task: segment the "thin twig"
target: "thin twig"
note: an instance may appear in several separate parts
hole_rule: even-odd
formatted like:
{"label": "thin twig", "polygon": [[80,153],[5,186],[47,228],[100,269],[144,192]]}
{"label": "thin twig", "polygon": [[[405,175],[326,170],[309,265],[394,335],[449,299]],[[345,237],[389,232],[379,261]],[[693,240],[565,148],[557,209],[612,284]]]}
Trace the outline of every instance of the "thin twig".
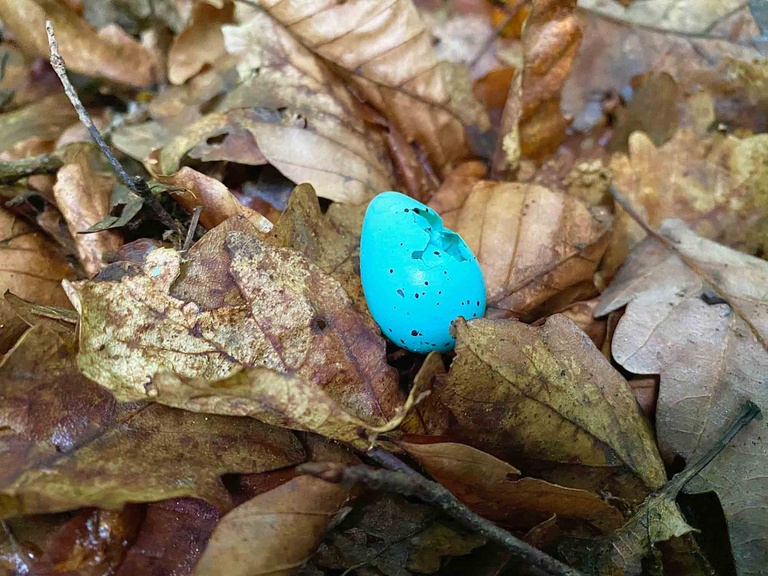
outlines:
{"label": "thin twig", "polygon": [[477,515],[456,499],[448,490],[438,483],[428,480],[422,476],[387,470],[378,470],[365,466],[356,466],[348,467],[334,463],[306,463],[297,468],[298,473],[311,475],[333,483],[350,485],[360,483],[374,489],[390,491],[405,496],[418,498],[439,508],[468,528],[498,543],[518,557],[526,561],[532,566],[555,576],[585,576],[580,571],[576,570],[521,540],[489,521]]}
{"label": "thin twig", "polygon": [[53,173],[63,166],[63,161],[57,154],[45,154],[41,155],[13,160],[0,161],[0,184],[10,184],[22,178],[36,174],[48,174]]}
{"label": "thin twig", "polygon": [[735,436],[761,412],[760,408],[751,401],[747,401],[743,407],[738,417],[723,435],[723,437],[695,463],[687,467],[681,472],[675,475],[670,481],[666,483],[662,491],[674,497],[680,492],[685,485],[705,468],[731,441]]}
{"label": "thin twig", "polygon": [[58,46],[54,33],[52,21],[46,21],[46,27],[50,52],[50,62],[64,88],[65,93],[76,111],[81,122],[88,130],[91,136],[120,179],[133,191],[145,201],[155,213],[164,225],[175,232],[181,234],[181,229],[179,225],[167,211],[152,193],[147,183],[143,178],[130,176],[114,156],[109,146],[107,145],[81,101],[68,77],[64,60],[59,53]]}
{"label": "thin twig", "polygon": [[203,206],[198,206],[194,209],[183,246],[182,251],[185,254],[193,244],[194,240],[195,233],[198,225],[200,216],[203,209]]}
{"label": "thin twig", "polygon": [[366,455],[379,464],[390,470],[402,473],[411,476],[418,476],[419,473],[402,461],[394,454],[378,446],[370,447],[366,452]]}

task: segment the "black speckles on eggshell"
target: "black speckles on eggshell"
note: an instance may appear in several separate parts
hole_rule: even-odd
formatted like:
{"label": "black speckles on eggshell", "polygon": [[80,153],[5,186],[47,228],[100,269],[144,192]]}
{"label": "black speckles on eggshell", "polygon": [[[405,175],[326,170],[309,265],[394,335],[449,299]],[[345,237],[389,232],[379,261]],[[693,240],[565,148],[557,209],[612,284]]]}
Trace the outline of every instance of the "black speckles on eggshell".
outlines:
{"label": "black speckles on eggshell", "polygon": [[414,295],[417,300],[419,297],[420,297],[418,293],[415,293]]}
{"label": "black speckles on eggshell", "polygon": [[405,298],[403,289],[397,289],[397,294],[402,297]]}
{"label": "black speckles on eggshell", "polygon": [[420,333],[416,330],[412,330],[411,333],[412,336],[418,336],[419,334]]}

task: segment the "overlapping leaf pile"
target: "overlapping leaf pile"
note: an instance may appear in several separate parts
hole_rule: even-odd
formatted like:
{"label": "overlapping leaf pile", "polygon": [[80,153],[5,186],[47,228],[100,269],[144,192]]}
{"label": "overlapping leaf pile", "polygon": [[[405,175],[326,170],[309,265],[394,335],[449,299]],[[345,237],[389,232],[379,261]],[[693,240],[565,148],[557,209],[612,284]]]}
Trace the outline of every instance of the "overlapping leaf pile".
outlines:
{"label": "overlapping leaf pile", "polygon": [[[715,491],[726,523],[702,500],[689,499],[686,515],[659,491],[682,460],[690,464],[716,444],[746,399],[768,409],[768,236],[765,60],[761,54],[761,13],[733,0],[583,1],[308,0],[303,2],[210,0],[0,0],[0,292],[0,571],[4,574],[152,575],[520,574],[530,569],[495,544],[430,507],[395,494],[355,489],[298,473],[300,463],[374,464],[365,450],[375,442],[443,485],[471,510],[588,574],[765,574],[768,561],[767,420],[754,420],[687,488],[692,492]],[[359,277],[359,236],[366,205],[377,193],[396,188],[432,206],[477,255],[487,283],[486,318],[455,321],[456,352],[419,357],[385,340],[368,312]],[[52,20],[76,89],[127,170],[149,181],[154,196],[194,243],[163,226],[147,202],[118,179],[87,135],[47,63],[46,19]]]}

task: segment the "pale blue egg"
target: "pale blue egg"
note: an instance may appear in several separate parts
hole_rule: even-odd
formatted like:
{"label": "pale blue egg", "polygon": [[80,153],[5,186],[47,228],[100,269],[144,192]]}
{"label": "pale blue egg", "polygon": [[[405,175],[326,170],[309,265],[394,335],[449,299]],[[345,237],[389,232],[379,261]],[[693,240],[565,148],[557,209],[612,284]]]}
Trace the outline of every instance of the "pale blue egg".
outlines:
{"label": "pale blue egg", "polygon": [[451,322],[460,316],[469,319],[482,317],[486,307],[485,284],[478,261],[458,234],[443,227],[442,219],[434,210],[399,192],[385,192],[373,198],[367,210],[362,229],[360,257],[362,283],[369,310],[385,336],[402,348],[419,353],[427,353],[434,350],[444,352],[454,348],[455,340],[450,333]]}

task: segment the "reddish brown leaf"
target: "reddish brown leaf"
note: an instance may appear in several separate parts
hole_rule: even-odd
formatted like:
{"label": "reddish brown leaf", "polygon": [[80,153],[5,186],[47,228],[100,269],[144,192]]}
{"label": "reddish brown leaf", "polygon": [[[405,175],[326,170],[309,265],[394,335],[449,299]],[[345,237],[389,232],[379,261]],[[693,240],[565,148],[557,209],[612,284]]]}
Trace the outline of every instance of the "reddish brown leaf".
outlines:
{"label": "reddish brown leaf", "polygon": [[89,276],[93,276],[106,265],[104,258],[115,253],[122,244],[121,234],[114,230],[85,234],[81,233],[102,220],[110,213],[110,199],[115,181],[114,176],[98,171],[89,158],[89,149],[84,147],[68,150],[68,161],[57,173],[53,193],[56,203],[64,218],[75,243],[80,261]]}
{"label": "reddish brown leaf", "polygon": [[436,480],[440,482],[464,503],[476,512],[491,520],[516,527],[529,529],[552,517],[578,519],[585,520],[602,531],[609,532],[618,528],[623,524],[623,517],[617,509],[603,501],[595,494],[582,490],[564,487],[534,478],[520,478],[520,472],[512,466],[490,455],[469,446],[453,443],[418,444],[402,443],[398,444],[418,460]]}

